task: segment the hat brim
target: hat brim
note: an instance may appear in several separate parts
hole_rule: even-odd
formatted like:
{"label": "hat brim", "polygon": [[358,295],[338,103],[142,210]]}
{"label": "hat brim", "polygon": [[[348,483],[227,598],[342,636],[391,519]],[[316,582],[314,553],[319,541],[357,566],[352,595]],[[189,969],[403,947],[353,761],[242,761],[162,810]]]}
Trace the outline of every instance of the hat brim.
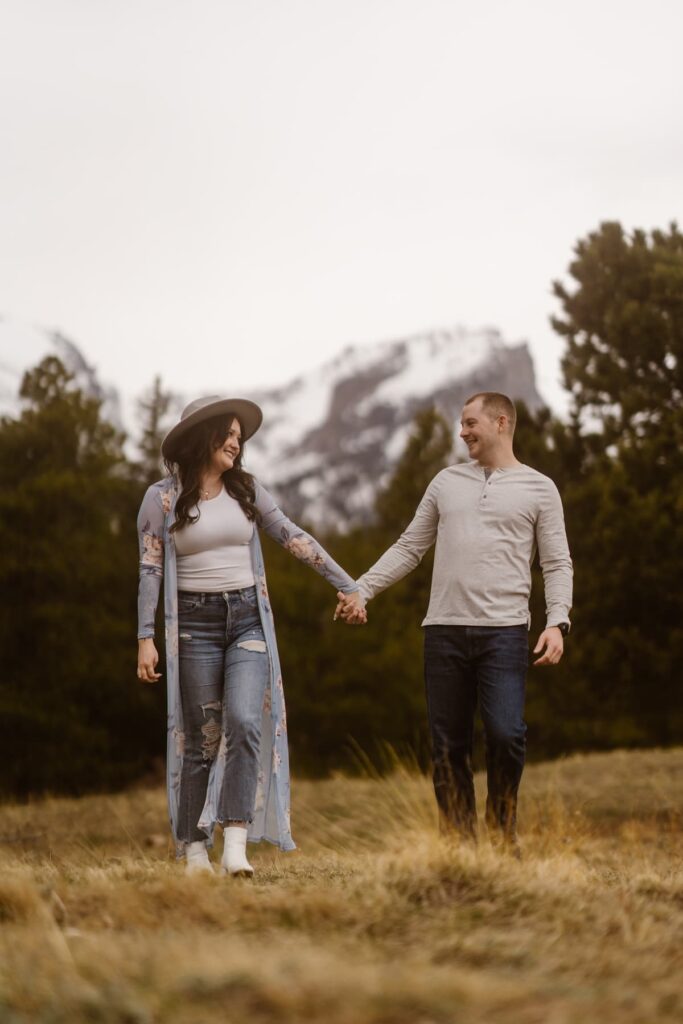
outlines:
{"label": "hat brim", "polygon": [[209,403],[178,422],[165,436],[161,445],[161,453],[164,458],[173,459],[175,450],[179,441],[194,426],[215,416],[232,414],[238,418],[242,427],[242,440],[246,441],[255,434],[260,427],[263,419],[263,412],[257,404],[248,399],[222,399],[218,401]]}

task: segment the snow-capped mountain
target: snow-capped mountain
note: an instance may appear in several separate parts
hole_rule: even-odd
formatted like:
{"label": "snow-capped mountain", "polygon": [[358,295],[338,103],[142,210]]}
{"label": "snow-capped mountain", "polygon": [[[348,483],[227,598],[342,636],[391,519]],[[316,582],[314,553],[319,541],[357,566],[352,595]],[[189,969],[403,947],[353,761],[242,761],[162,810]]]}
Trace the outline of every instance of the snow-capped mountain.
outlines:
{"label": "snow-capped mountain", "polygon": [[[532,359],[526,344],[508,345],[494,328],[473,331],[455,327],[373,345],[347,347],[336,358],[278,388],[260,392],[250,389],[244,394],[260,404],[264,412],[264,425],[247,446],[245,465],[277,496],[290,516],[321,527],[342,529],[372,519],[375,495],[388,478],[404,448],[416,413],[433,403],[456,429],[465,397],[478,390],[499,390],[524,401],[533,410],[544,403],[536,388]],[[49,354],[57,355],[75,376],[75,383],[88,393],[103,400],[104,415],[134,438],[140,429],[134,415],[136,395],[119,395],[114,388],[104,387],[78,347],[58,333],[0,320],[0,415],[18,416],[21,406],[18,394],[23,373]],[[196,396],[173,395],[174,418],[185,403]]]}
{"label": "snow-capped mountain", "polygon": [[46,357],[52,355],[58,357],[68,371],[74,375],[74,385],[87,394],[102,401],[103,414],[118,428],[124,427],[119,395],[114,387],[104,387],[78,347],[59,332],[27,325],[0,317],[0,415],[13,417],[18,416],[21,410],[20,388],[25,371],[33,368]]}
{"label": "snow-capped mountain", "polygon": [[388,477],[406,443],[415,413],[433,403],[454,426],[458,423],[464,399],[477,390],[500,390],[526,402],[532,410],[543,404],[536,387],[532,361],[526,344],[507,346],[496,329],[472,331],[460,328],[432,332],[372,346],[346,348],[337,358],[280,388],[250,395],[264,410],[264,425],[248,446],[247,467],[277,494],[290,515],[317,524],[339,528],[371,518],[375,493]]}

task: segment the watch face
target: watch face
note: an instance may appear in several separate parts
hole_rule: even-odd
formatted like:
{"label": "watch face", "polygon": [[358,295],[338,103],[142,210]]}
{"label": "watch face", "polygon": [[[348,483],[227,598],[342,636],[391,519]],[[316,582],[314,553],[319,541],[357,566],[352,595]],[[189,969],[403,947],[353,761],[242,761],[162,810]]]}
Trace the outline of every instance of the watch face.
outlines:
{"label": "watch face", "polygon": [[558,624],[558,626],[564,638],[569,634],[569,623],[563,622]]}

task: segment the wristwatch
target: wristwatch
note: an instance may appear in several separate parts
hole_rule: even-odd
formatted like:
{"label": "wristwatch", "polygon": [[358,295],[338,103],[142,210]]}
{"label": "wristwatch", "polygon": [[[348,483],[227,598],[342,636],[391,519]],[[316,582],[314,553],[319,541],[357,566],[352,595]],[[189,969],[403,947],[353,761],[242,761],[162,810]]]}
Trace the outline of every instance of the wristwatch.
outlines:
{"label": "wristwatch", "polygon": [[567,621],[563,621],[555,625],[560,631],[563,637],[567,636],[570,630],[570,623]]}

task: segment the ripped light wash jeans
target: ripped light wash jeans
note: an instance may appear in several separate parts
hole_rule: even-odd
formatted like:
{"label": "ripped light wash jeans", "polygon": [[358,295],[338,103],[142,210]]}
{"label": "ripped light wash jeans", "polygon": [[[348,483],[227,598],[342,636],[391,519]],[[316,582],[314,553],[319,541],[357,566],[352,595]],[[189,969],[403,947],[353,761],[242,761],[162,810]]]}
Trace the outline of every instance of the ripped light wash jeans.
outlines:
{"label": "ripped light wash jeans", "polygon": [[196,826],[206,798],[209,770],[218,753],[222,735],[226,744],[225,772],[219,791],[218,822],[252,821],[257,787],[263,703],[269,675],[269,659],[259,614],[255,587],[221,593],[178,592],[180,687],[185,729],[185,748],[180,787],[178,839],[186,843],[206,839],[206,834]]}

